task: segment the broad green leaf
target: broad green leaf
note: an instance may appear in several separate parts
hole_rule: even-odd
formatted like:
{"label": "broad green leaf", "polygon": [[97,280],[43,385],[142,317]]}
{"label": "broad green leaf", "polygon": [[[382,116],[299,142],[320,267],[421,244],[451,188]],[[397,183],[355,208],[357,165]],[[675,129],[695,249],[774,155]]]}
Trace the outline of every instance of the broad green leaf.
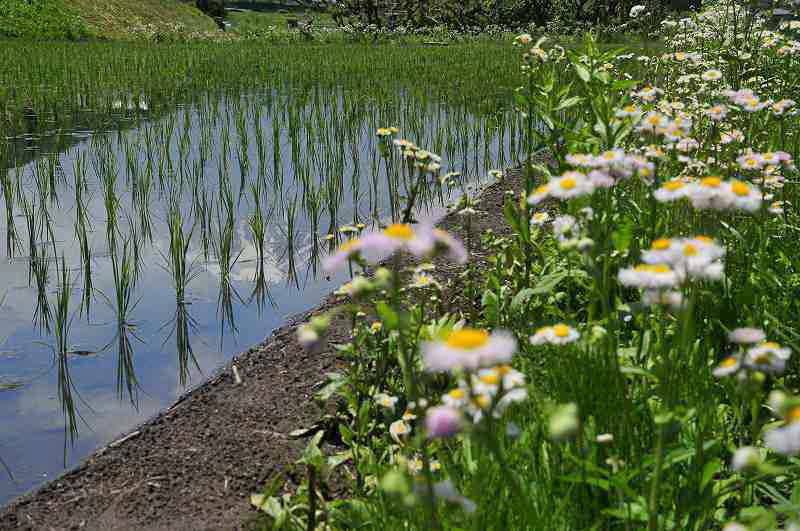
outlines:
{"label": "broad green leaf", "polygon": [[377,312],[384,326],[388,330],[394,330],[399,326],[400,320],[398,315],[385,301],[381,301],[376,304]]}
{"label": "broad green leaf", "polygon": [[560,271],[551,273],[541,277],[536,285],[533,289],[531,294],[534,295],[548,294],[563,280],[569,276],[569,272],[565,271]]}

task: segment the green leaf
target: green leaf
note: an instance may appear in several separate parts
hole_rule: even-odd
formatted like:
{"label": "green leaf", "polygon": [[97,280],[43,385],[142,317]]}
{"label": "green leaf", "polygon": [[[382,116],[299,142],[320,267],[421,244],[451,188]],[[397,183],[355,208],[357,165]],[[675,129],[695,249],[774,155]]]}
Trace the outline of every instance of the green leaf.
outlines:
{"label": "green leaf", "polygon": [[512,300],[510,307],[511,311],[517,311],[526,304],[530,297],[534,295],[535,293],[533,288],[525,288],[518,293]]}
{"label": "green leaf", "polygon": [[572,107],[576,105],[582,101],[582,98],[579,96],[573,96],[561,102],[554,110],[559,111]]}
{"label": "green leaf", "polygon": [[637,80],[618,80],[611,84],[611,90],[621,90],[630,88],[637,85],[641,82]]}
{"label": "green leaf", "polygon": [[532,295],[538,295],[547,294],[553,291],[556,286],[563,280],[569,276],[569,272],[565,271],[561,271],[557,272],[551,273],[540,278],[537,284],[532,290]]}
{"label": "green leaf", "polygon": [[338,393],[342,386],[343,386],[348,382],[345,376],[339,373],[327,373],[328,382],[315,394],[315,400],[322,402],[325,402]]}
{"label": "green leaf", "polygon": [[383,323],[384,328],[388,330],[393,330],[398,328],[400,321],[398,314],[384,301],[381,301],[376,304],[376,308],[378,315]]}
{"label": "green leaf", "polygon": [[573,65],[579,78],[584,82],[588,82],[590,78],[590,74],[587,68],[580,64],[576,62]]}
{"label": "green leaf", "polygon": [[651,372],[641,368],[635,367],[621,367],[620,370],[621,373],[628,375],[642,376],[650,379],[654,381],[658,381],[658,377]]}
{"label": "green leaf", "polygon": [[700,484],[700,490],[704,490],[707,485],[714,477],[718,471],[722,468],[722,462],[718,459],[714,459],[706,463],[704,466]]}

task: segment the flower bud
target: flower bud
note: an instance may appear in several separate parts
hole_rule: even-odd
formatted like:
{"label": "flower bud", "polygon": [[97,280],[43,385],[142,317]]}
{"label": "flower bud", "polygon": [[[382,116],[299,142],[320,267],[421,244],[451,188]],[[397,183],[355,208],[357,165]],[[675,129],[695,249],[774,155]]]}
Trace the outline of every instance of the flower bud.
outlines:
{"label": "flower bud", "polygon": [[555,441],[561,441],[572,437],[578,433],[580,428],[580,422],[578,416],[578,409],[577,404],[573,403],[559,405],[550,417],[549,424],[549,437]]}
{"label": "flower bud", "polygon": [[756,448],[749,446],[738,448],[733,456],[732,463],[733,469],[740,472],[747,471],[757,468],[761,462],[761,458],[760,454]]}

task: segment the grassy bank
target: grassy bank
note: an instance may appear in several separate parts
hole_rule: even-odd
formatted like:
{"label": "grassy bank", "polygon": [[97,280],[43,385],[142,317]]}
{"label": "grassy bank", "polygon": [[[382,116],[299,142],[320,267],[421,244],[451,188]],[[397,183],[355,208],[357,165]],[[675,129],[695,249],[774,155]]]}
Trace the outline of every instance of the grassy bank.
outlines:
{"label": "grassy bank", "polygon": [[142,37],[156,37],[160,34],[169,35],[179,33],[187,34],[217,31],[215,22],[196,8],[193,3],[187,3],[176,0],[109,0],[102,2],[86,0],[5,0],[0,5],[0,37],[35,39],[82,39],[86,38],[123,39]]}

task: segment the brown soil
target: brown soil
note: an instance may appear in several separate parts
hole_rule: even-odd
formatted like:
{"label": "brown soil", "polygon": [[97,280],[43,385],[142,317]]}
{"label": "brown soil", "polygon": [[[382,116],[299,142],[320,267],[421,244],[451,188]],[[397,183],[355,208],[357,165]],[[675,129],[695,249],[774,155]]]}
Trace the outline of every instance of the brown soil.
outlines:
{"label": "brown soil", "polygon": [[[287,436],[291,431],[313,425],[324,413],[311,397],[327,373],[343,365],[331,348],[315,353],[306,352],[296,341],[295,326],[339,303],[331,296],[314,310],[297,316],[275,332],[263,344],[238,356],[206,383],[182,397],[176,404],[135,430],[131,436],[98,451],[73,470],[16,501],[0,512],[0,529],[184,530],[246,529],[256,513],[249,503],[250,494],[258,492],[270,477],[288,470],[308,441]],[[509,174],[504,179],[485,188],[480,195],[472,222],[473,234],[480,235],[491,228],[496,234],[508,231],[501,212],[507,190],[520,190],[521,178]],[[447,295],[448,289],[458,289],[462,268],[442,263],[436,274]],[[327,345],[345,342],[350,331],[346,322],[333,321]],[[462,220],[451,212],[439,225],[463,238]],[[237,386],[230,366],[236,365],[243,382]],[[473,249],[473,260],[483,261],[481,249]]]}

